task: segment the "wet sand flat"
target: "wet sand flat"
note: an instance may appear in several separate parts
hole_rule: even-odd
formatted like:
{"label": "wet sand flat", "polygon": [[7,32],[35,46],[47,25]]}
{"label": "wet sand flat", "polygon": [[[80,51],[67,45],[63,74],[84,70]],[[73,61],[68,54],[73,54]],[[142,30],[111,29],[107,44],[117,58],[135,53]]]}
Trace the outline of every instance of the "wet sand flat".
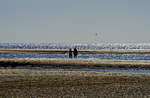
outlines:
{"label": "wet sand flat", "polygon": [[71,97],[75,98],[79,97],[88,98],[94,97],[95,98],[101,97],[102,98],[132,98],[138,97],[139,98],[144,98],[145,96],[149,96],[150,92],[150,75],[148,74],[129,74],[104,72],[88,71],[43,71],[35,70],[15,69],[0,69],[0,97],[7,98],[13,98],[11,97],[18,98],[26,98],[33,97],[37,98],[37,97],[41,98],[42,97],[46,98],[48,97],[52,98],[57,97]]}

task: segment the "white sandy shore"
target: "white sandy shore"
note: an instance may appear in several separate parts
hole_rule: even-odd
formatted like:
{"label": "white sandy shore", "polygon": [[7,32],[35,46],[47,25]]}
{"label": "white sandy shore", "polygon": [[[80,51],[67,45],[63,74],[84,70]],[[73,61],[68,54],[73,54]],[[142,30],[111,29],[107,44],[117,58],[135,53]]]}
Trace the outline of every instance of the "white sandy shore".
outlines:
{"label": "white sandy shore", "polygon": [[[65,49],[0,49],[0,53],[32,53],[47,54],[63,54],[68,53],[69,50]],[[149,49],[143,50],[136,49],[134,50],[123,50],[125,49],[119,50],[115,50],[111,49],[113,50],[78,50],[80,54],[105,54],[103,53],[108,54],[150,54],[150,50]]]}

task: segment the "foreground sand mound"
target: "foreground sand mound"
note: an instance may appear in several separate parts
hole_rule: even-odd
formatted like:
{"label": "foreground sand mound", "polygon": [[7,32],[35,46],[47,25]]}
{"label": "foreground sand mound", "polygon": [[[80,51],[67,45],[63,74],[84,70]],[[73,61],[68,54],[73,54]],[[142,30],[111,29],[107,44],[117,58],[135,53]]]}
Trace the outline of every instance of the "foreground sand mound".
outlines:
{"label": "foreground sand mound", "polygon": [[3,98],[32,98],[30,97],[37,98],[55,98],[62,97],[81,98],[79,97],[86,98],[116,98],[149,98],[146,96],[149,96],[150,92],[150,75],[146,74],[128,74],[114,73],[106,72],[86,71],[44,71],[34,70],[14,69],[0,69],[0,96]]}

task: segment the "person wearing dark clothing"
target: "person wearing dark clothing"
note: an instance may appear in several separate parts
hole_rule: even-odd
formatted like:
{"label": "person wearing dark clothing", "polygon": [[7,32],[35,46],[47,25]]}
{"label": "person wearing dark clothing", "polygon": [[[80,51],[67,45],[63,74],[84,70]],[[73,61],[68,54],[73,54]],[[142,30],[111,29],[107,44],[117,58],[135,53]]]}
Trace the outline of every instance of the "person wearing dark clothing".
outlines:
{"label": "person wearing dark clothing", "polygon": [[76,48],[74,48],[74,53],[73,51],[74,55],[74,58],[77,58],[78,52]]}
{"label": "person wearing dark clothing", "polygon": [[69,58],[72,58],[72,49],[70,47],[69,52]]}

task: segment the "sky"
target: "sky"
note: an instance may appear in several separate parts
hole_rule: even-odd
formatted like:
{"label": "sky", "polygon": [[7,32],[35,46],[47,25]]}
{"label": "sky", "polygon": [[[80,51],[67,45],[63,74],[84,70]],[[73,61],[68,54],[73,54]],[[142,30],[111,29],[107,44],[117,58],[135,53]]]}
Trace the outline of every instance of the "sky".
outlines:
{"label": "sky", "polygon": [[96,43],[150,43],[150,0],[0,0],[0,43]]}

